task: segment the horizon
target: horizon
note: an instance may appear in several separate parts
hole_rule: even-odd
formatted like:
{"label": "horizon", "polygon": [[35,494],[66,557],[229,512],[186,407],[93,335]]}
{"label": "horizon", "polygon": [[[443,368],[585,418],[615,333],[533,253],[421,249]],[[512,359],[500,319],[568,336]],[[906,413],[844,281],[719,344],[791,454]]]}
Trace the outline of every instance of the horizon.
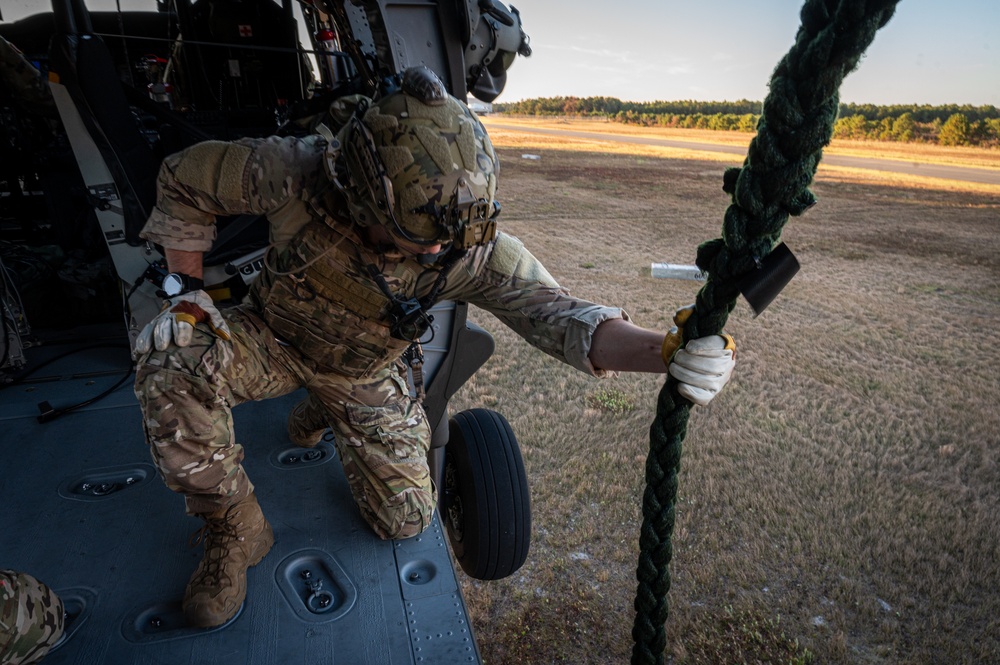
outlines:
{"label": "horizon", "polygon": [[[619,0],[612,13],[599,0],[576,0],[569,10],[541,0],[506,0],[520,11],[533,53],[530,58],[518,57],[509,71],[507,84],[496,103],[555,97],[614,97],[628,102],[764,100],[772,71],[793,43],[800,21],[801,0],[759,0],[751,5],[730,0],[711,0],[687,6],[672,0]],[[907,0],[898,4],[895,15],[877,36],[856,70],[847,76],[841,88],[841,102],[881,106],[906,105],[1000,106],[1000,3],[993,0],[955,0],[944,9],[930,0]],[[49,9],[44,0],[0,0],[6,23]],[[92,10],[113,11],[119,3],[123,10],[150,9],[154,0],[85,0]]]}
{"label": "horizon", "polygon": [[[603,97],[610,99],[616,99],[624,104],[653,104],[662,103],[666,104],[681,103],[710,104],[736,104],[744,102],[755,104],[763,104],[764,99],[696,99],[692,98],[682,99],[649,99],[643,100],[625,99],[608,95],[550,95],[542,97],[532,97],[515,100],[505,100],[499,99],[493,102],[492,105],[505,104],[513,104],[536,99],[586,99]],[[947,102],[939,104],[903,103],[877,104],[869,102],[850,102],[840,99],[841,104],[858,106],[867,105],[879,107],[891,107],[895,106],[908,107],[920,107],[925,106],[930,108],[953,106],[979,108],[990,107],[1000,110],[1000,104],[995,103],[977,104],[954,102]],[[484,103],[475,98],[478,103]]]}

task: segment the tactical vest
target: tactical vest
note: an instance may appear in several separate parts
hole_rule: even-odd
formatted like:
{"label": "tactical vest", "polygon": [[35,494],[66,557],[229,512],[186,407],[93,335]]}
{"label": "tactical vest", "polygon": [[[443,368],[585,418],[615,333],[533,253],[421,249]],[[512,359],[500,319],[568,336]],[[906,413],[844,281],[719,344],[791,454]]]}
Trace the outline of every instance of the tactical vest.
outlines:
{"label": "tactical vest", "polygon": [[[325,211],[330,201],[310,202],[314,218],[303,227],[275,259],[270,256],[268,262],[275,270],[265,269],[251,290],[251,300],[275,334],[315,362],[324,370],[355,378],[368,375],[391,364],[406,350],[410,343],[390,336],[389,313],[390,301],[364,269],[369,260],[379,267],[392,293],[411,296],[424,269],[413,260],[392,260],[365,250],[357,227],[348,221],[333,218]],[[419,286],[426,289],[425,282],[434,282],[423,278]]]}

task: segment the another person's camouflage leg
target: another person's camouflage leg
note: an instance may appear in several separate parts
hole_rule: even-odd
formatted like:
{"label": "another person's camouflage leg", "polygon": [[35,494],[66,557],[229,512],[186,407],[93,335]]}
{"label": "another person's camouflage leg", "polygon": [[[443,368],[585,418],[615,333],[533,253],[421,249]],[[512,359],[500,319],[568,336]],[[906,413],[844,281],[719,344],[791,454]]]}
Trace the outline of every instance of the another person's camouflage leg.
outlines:
{"label": "another person's camouflage leg", "polygon": [[62,602],[53,591],[30,575],[9,570],[0,570],[0,665],[26,665],[40,661],[59,640],[64,630],[64,610]]}
{"label": "another person's camouflage leg", "polygon": [[58,113],[47,80],[24,56],[18,48],[0,36],[0,84],[9,89],[15,100],[30,112],[50,118],[58,118]]}

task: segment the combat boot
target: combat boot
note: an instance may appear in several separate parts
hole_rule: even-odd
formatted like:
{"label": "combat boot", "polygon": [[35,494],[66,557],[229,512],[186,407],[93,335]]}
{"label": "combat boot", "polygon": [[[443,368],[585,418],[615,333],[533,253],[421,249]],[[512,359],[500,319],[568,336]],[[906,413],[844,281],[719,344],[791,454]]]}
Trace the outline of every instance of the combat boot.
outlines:
{"label": "combat boot", "polygon": [[298,446],[306,448],[315,447],[321,440],[328,426],[325,408],[310,395],[296,405],[289,414],[287,428],[289,440]]}
{"label": "combat boot", "polygon": [[186,588],[182,605],[185,616],[190,624],[199,627],[219,626],[235,616],[246,597],[246,573],[248,568],[259,563],[275,543],[272,528],[264,517],[255,496],[252,495],[228,508],[200,515],[206,525],[195,534],[194,544],[200,541],[204,546],[204,556]]}

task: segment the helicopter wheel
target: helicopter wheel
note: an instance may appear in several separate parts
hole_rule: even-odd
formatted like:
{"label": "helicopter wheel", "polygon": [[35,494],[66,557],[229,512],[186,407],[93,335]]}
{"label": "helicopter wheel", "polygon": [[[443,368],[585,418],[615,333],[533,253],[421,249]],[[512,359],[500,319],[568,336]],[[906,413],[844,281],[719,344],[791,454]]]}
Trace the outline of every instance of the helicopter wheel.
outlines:
{"label": "helicopter wheel", "polygon": [[471,577],[482,580],[502,579],[516,572],[525,562],[530,544],[530,497],[523,461],[516,438],[507,420],[501,414],[485,409],[473,409],[458,413],[449,420],[449,440],[446,449],[442,508],[452,549],[463,570]]}

